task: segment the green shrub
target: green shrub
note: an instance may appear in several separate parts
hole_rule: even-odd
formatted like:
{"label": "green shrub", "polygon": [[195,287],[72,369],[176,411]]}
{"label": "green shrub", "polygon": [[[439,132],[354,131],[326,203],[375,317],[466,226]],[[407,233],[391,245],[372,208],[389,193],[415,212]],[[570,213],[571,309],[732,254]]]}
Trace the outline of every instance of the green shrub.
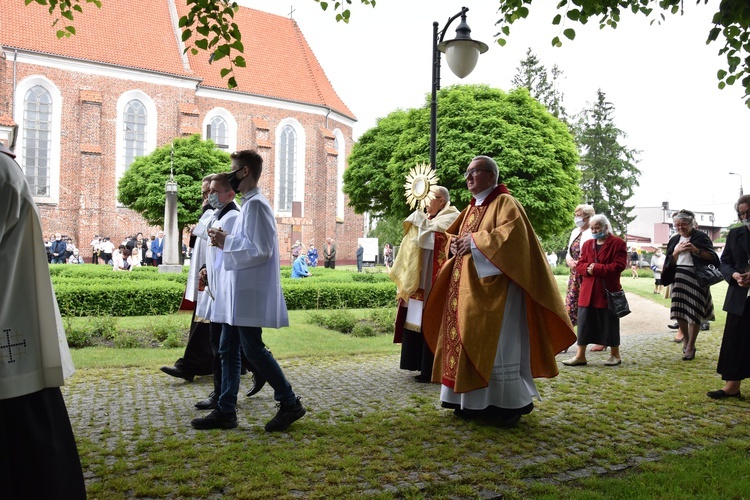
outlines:
{"label": "green shrub", "polygon": [[150,342],[144,335],[142,331],[118,330],[113,337],[112,340],[114,347],[119,348],[133,348],[150,347]]}
{"label": "green shrub", "polygon": [[[137,268],[132,272],[114,272],[109,267],[96,265],[68,266],[51,266],[51,273],[61,312],[65,316],[131,316],[162,315],[174,313],[179,308],[185,289],[187,270],[180,274],[157,273],[156,268]],[[288,310],[307,309],[374,308],[395,306],[396,285],[390,281],[386,273],[355,273],[351,271],[317,268],[313,277],[303,280],[283,278],[290,268],[282,268],[282,287]],[[162,332],[157,335],[163,340],[169,332]]]}
{"label": "green shrub", "polygon": [[397,308],[395,307],[374,309],[370,313],[369,320],[380,333],[389,333],[393,332],[397,312]]}
{"label": "green shrub", "polygon": [[102,316],[93,316],[90,321],[91,325],[91,337],[100,337],[107,340],[112,340],[118,333],[117,323],[116,319],[108,315]]}
{"label": "green shrub", "polygon": [[73,325],[72,321],[70,321],[70,316],[65,319],[65,325],[64,329],[68,345],[71,348],[79,348],[88,347],[94,345],[92,332],[84,326],[77,327]]}
{"label": "green shrub", "polygon": [[162,346],[166,348],[177,348],[184,347],[187,343],[188,333],[182,330],[175,330],[169,332],[167,336],[163,341]]}
{"label": "green shrub", "polygon": [[378,333],[374,327],[370,324],[362,322],[358,322],[354,327],[351,332],[352,336],[357,337],[375,337]]}
{"label": "green shrub", "polygon": [[311,312],[309,316],[311,322],[323,327],[346,334],[351,333],[357,323],[357,320],[353,314],[346,310],[341,309],[325,313]]}
{"label": "green shrub", "polygon": [[369,283],[314,283],[311,278],[306,280],[289,280],[293,283],[282,283],[282,288],[288,308],[293,310],[302,309],[379,308],[396,304],[396,285],[391,282]]}
{"label": "green shrub", "polygon": [[186,334],[185,330],[179,325],[176,322],[173,318],[170,318],[166,321],[155,322],[149,323],[146,327],[146,332],[158,342],[163,343],[171,336],[180,339]]}

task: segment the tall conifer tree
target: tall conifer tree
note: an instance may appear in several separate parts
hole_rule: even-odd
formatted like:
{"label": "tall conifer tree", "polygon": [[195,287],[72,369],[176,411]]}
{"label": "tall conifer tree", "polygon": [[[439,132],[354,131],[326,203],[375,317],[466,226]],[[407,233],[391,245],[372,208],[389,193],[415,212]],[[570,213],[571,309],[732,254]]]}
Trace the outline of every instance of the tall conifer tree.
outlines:
{"label": "tall conifer tree", "polygon": [[596,212],[608,215],[614,232],[624,238],[628,223],[635,219],[629,215],[634,206],[626,204],[633,195],[634,187],[639,185],[638,178],[641,171],[636,167],[638,151],[627,147],[620,142],[628,136],[614,125],[614,105],[606,100],[605,93],[599,88],[596,102],[583,110],[576,127],[576,136],[581,156],[580,164],[582,176],[580,185],[583,192],[583,199],[594,206]]}

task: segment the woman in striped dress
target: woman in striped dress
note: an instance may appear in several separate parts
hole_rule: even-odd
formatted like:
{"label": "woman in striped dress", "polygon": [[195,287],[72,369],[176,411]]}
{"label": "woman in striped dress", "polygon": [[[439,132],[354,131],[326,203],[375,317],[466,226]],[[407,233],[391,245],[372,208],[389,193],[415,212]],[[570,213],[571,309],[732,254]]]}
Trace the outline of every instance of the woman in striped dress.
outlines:
{"label": "woman in striped dress", "polygon": [[698,230],[694,214],[687,210],[681,210],[672,216],[674,226],[678,234],[674,235],[668,243],[666,260],[662,277],[663,283],[666,275],[673,284],[671,292],[671,318],[676,319],[683,334],[683,361],[693,360],[695,356],[697,336],[702,322],[714,320],[714,309],[709,286],[702,287],[698,285],[694,265],[695,260],[701,260],[707,263],[717,263],[717,257],[711,240],[706,233]]}

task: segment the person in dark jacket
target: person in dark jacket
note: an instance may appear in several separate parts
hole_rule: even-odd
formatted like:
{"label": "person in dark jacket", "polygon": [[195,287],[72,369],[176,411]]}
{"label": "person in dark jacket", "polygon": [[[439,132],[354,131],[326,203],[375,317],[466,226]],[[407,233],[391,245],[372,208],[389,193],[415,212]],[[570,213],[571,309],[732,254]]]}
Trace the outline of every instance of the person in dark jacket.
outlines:
{"label": "person in dark jacket", "polygon": [[726,323],[722,340],[716,372],[721,375],[724,385],[721,389],[707,392],[707,396],[714,399],[741,397],[740,388],[742,379],[750,377],[750,305],[750,223],[750,195],[743,195],[737,200],[736,209],[742,226],[730,230],[721,259],[720,270],[729,284],[723,308],[727,313]]}
{"label": "person in dark jacket", "polygon": [[667,254],[662,274],[662,284],[672,284],[670,318],[676,319],[683,334],[683,361],[691,361],[695,358],[696,341],[702,322],[714,320],[714,309],[710,288],[698,284],[695,268],[696,262],[718,264],[718,260],[711,240],[706,233],[698,230],[693,211],[681,210],[672,215],[674,226],[678,233],[671,238],[667,247]]}

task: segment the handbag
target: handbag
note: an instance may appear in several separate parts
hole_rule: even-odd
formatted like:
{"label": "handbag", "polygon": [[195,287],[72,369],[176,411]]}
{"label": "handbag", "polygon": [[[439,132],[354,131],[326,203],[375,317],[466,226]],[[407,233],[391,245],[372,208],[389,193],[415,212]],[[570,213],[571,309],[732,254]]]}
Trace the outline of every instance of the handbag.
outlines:
{"label": "handbag", "polygon": [[[607,290],[606,292],[609,311],[620,319],[630,313],[629,305],[626,298],[624,290],[611,292]],[[605,289],[606,291],[606,284]]]}
{"label": "handbag", "polygon": [[[624,290],[610,292],[606,285],[606,281],[602,278],[601,280],[604,287],[607,298],[608,309],[613,314],[619,318],[621,318],[631,313],[625,294]],[[595,254],[594,262],[598,262]]]}
{"label": "handbag", "polygon": [[724,280],[724,277],[714,264],[706,264],[703,260],[694,259],[694,268],[699,286],[703,288],[712,286]]}

